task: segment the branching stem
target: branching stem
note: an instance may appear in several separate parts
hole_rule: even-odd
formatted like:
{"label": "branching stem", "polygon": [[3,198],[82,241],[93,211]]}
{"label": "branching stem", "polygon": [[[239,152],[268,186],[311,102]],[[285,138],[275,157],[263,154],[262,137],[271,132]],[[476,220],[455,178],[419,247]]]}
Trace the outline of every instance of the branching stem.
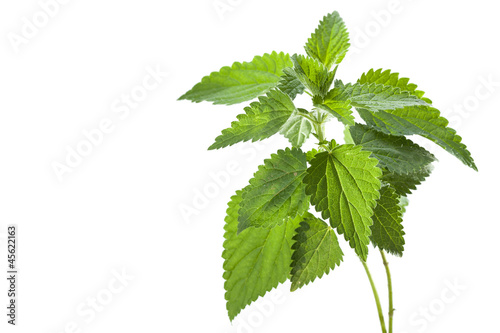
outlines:
{"label": "branching stem", "polygon": [[[360,259],[362,263],[367,275],[372,289],[376,304],[380,322],[382,333],[387,333],[384,315],[383,313],[381,304],[376,287],[368,267],[364,260]],[[326,149],[326,143],[324,123],[324,119],[318,112],[315,116],[311,117],[308,115],[302,115],[312,121],[314,127],[315,133],[319,141],[319,146]],[[387,261],[384,253],[381,249],[381,253],[386,271],[388,281],[389,293],[389,333],[392,333],[393,314],[394,312],[393,305],[391,277]]]}

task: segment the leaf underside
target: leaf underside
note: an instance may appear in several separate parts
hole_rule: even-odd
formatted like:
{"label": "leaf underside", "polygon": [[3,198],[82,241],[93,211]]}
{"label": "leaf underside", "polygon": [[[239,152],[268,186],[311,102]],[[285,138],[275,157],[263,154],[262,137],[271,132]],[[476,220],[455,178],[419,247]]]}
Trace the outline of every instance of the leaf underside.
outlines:
{"label": "leaf underside", "polygon": [[420,135],[432,141],[437,144],[460,160],[466,165],[477,171],[477,168],[472,157],[466,146],[461,142],[462,138],[452,128],[447,127],[448,121],[444,118],[440,116],[440,112],[435,108],[427,106],[414,106],[393,110],[387,110],[375,112],[361,108],[357,109],[363,119],[369,125],[378,130],[391,135]]}
{"label": "leaf underside", "polygon": [[277,88],[288,95],[292,100],[295,99],[297,95],[304,93],[306,87],[300,81],[290,68],[284,68],[284,73],[279,82]]}
{"label": "leaf underside", "polygon": [[441,117],[439,111],[431,106],[432,101],[424,96],[424,92],[417,89],[417,85],[409,82],[409,78],[399,78],[399,73],[393,73],[389,70],[382,71],[382,69],[374,70],[372,69],[366,73],[365,72],[357,82],[361,84],[381,84],[394,87],[413,95],[426,102],[429,105],[421,105],[407,106],[394,110],[382,109],[374,111],[384,111],[382,112],[376,112],[362,106],[358,109],[361,116],[367,124],[387,134],[398,135],[420,135],[432,141],[437,144],[460,160],[466,165],[477,171],[477,168],[466,146],[461,141],[461,137],[457,135],[454,129],[447,127],[449,122],[445,118]]}
{"label": "leaf underside", "polygon": [[362,149],[371,152],[373,157],[378,158],[381,168],[386,168],[389,172],[393,172],[403,174],[417,172],[431,163],[436,160],[430,152],[402,136],[395,136],[386,134],[376,130],[368,126],[360,124],[349,127],[350,134],[354,144],[362,146]]}
{"label": "leaf underside", "polygon": [[380,178],[383,182],[391,185],[395,189],[396,193],[402,196],[406,196],[412,193],[413,190],[416,190],[416,186],[419,185],[429,176],[433,169],[432,164],[430,164],[415,172],[408,174],[400,174],[394,173],[384,170],[383,176]]}
{"label": "leaf underside", "polygon": [[313,123],[307,118],[302,115],[304,111],[296,110],[290,117],[285,124],[281,127],[280,132],[282,134],[287,138],[292,145],[292,147],[296,147],[300,148],[310,135],[313,129]]}

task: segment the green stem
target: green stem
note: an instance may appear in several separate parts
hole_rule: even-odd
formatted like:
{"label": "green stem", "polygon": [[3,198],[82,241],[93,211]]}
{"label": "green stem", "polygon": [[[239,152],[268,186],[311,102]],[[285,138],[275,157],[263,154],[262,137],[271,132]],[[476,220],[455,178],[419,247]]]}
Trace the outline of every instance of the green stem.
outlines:
{"label": "green stem", "polygon": [[393,298],[392,283],[391,274],[389,268],[389,264],[386,258],[385,254],[383,250],[380,250],[381,255],[382,257],[386,272],[388,284],[389,304],[389,333],[393,333],[393,314],[394,316]]}
{"label": "green stem", "polygon": [[322,143],[326,141],[325,135],[324,132],[324,123],[317,123],[317,122],[314,124],[316,133],[318,137],[319,142]]}
{"label": "green stem", "polygon": [[366,262],[361,259],[360,259],[365,269],[367,275],[370,282],[376,303],[381,327],[383,333],[387,333],[384,316],[383,314],[381,305],[379,297],[373,280],[367,265]]}

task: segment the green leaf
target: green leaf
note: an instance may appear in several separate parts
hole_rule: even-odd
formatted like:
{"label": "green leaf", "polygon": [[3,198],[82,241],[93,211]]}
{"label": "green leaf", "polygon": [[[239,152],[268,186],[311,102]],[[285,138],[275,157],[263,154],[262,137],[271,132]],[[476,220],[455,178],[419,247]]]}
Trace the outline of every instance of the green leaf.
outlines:
{"label": "green leaf", "polygon": [[258,298],[287,280],[290,275],[292,237],[302,218],[300,216],[294,220],[289,220],[281,225],[271,229],[263,228],[249,228],[238,234],[238,219],[237,214],[241,200],[241,191],[238,191],[228,204],[227,215],[225,219],[224,250],[222,255],[224,262],[225,296],[229,317],[232,321],[245,307],[253,302]]}
{"label": "green leaf", "polygon": [[416,172],[436,160],[430,152],[402,136],[396,136],[385,134],[368,126],[360,124],[354,126],[348,127],[354,144],[362,146],[362,149],[371,152],[373,157],[378,159],[382,168],[387,168],[390,172],[401,173],[411,173]]}
{"label": "green leaf", "polygon": [[308,114],[307,110],[299,109],[292,114],[285,124],[281,127],[280,132],[282,134],[289,140],[293,147],[299,147],[299,149],[312,132],[313,126],[312,122],[310,120],[303,116],[303,114]]}
{"label": "green leaf", "polygon": [[404,239],[404,234],[402,223],[402,217],[403,213],[400,204],[400,197],[392,187],[388,186],[383,186],[380,191],[380,197],[374,210],[373,218],[373,224],[371,227],[372,234],[370,238],[375,246],[379,247],[379,248],[395,255],[402,256],[405,242]]}
{"label": "green leaf", "polygon": [[326,112],[335,117],[345,125],[354,125],[354,117],[352,114],[352,106],[347,96],[343,94],[343,89],[333,88],[327,95],[324,99],[314,98],[313,101],[315,107]]}
{"label": "green leaf", "polygon": [[254,102],[244,109],[245,113],[237,116],[237,121],[231,122],[231,127],[222,131],[222,134],[215,139],[215,143],[210,146],[209,150],[222,148],[239,142],[252,140],[253,142],[267,138],[279,132],[280,129],[286,122],[295,110],[295,106],[289,96],[282,92],[277,90],[272,90],[267,93],[267,96],[259,97],[259,102]]}
{"label": "green leaf", "polygon": [[408,106],[421,105],[426,105],[428,104],[416,96],[411,94],[396,87],[373,83],[369,84],[363,84],[357,83],[344,85],[337,82],[335,88],[329,92],[325,99],[326,100],[339,102],[348,101],[356,108],[361,108],[376,112],[382,110],[391,110],[401,108]]}
{"label": "green leaf", "polygon": [[300,227],[296,231],[294,238],[295,242],[292,247],[293,251],[292,258],[291,283],[291,291],[294,291],[309,283],[314,281],[316,277],[321,278],[325,273],[327,274],[337,266],[339,266],[342,260],[343,254],[338,242],[337,236],[331,227],[323,221],[308,213],[305,217],[304,221],[300,223]]}
{"label": "green leaf", "polygon": [[209,101],[215,104],[225,104],[227,105],[239,103],[251,100],[275,87],[283,74],[283,69],[293,65],[288,54],[272,52],[274,53],[254,57],[251,62],[235,63],[230,67],[222,67],[218,72],[214,72],[204,78],[189,91],[179,98],[179,100],[189,100],[194,102]]}
{"label": "green leaf", "polygon": [[344,145],[339,145],[330,152],[322,152],[317,154],[311,162],[303,181],[307,184],[305,193],[311,195],[311,202],[317,211],[321,212],[323,219],[330,219],[330,224],[334,228],[348,240],[350,245],[363,260],[367,258],[370,229],[372,222],[371,217],[379,195],[381,170],[377,167],[378,161],[370,156],[370,152],[362,151],[360,146]]}
{"label": "green leaf", "polygon": [[308,40],[307,44],[305,46],[306,53],[311,57],[319,61],[329,68],[334,64],[339,64],[345,56],[350,45],[349,42],[349,35],[343,21],[336,11],[327,15],[326,15],[320,23],[318,27]]}
{"label": "green leaf", "polygon": [[297,215],[303,214],[309,207],[309,201],[305,191],[305,185],[302,181],[306,173],[307,166],[306,155],[299,149],[295,148],[291,149],[287,148],[286,150],[279,150],[276,154],[272,154],[270,159],[266,159],[250,181],[250,185],[243,190],[241,206],[238,219],[239,220],[238,231],[240,232],[245,229],[252,226],[257,227],[273,227],[280,225],[290,217],[293,218]]}
{"label": "green leaf", "polygon": [[432,104],[432,101],[430,99],[423,97],[424,92],[416,89],[418,87],[416,84],[410,83],[408,78],[399,78],[399,73],[393,73],[389,70],[385,70],[379,69],[375,71],[374,69],[370,69],[367,73],[363,73],[361,77],[357,82],[362,84],[369,83],[374,83],[388,85],[399,88],[403,91],[407,91],[428,103],[428,104]]}
{"label": "green leaf", "polygon": [[314,148],[312,149],[306,153],[306,157],[308,162],[310,163],[312,160],[320,151]]}
{"label": "green leaf", "polygon": [[285,74],[290,76],[294,75],[313,95],[324,96],[327,94],[334,79],[336,71],[329,72],[327,68],[322,64],[314,59],[295,54],[291,57],[294,67],[285,69]]}
{"label": "green leaf", "polygon": [[382,181],[391,185],[396,191],[398,195],[405,196],[412,193],[412,190],[416,190],[416,186],[421,184],[430,174],[432,172],[433,168],[431,164],[430,164],[419,170],[419,171],[407,174],[400,174],[389,172],[385,170],[381,179]]}
{"label": "green leaf", "polygon": [[447,127],[448,121],[444,118],[440,116],[440,111],[432,107],[418,106],[414,106],[393,110],[387,110],[376,112],[364,109],[358,109],[358,111],[367,124],[384,133],[394,135],[420,135],[432,141],[437,144],[460,160],[466,165],[477,171],[477,168],[472,157],[466,146],[461,142],[462,138],[458,135],[454,129]]}
{"label": "green leaf", "polygon": [[297,95],[301,94],[305,91],[305,87],[295,74],[290,68],[285,68],[283,71],[284,73],[279,82],[277,88],[288,95],[292,100],[296,98]]}

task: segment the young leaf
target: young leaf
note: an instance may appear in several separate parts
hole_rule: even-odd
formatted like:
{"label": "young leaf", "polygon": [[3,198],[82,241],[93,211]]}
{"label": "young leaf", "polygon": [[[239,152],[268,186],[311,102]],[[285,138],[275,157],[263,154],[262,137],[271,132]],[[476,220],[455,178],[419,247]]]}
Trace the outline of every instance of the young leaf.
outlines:
{"label": "young leaf", "polygon": [[383,186],[380,191],[380,197],[374,210],[373,218],[373,224],[371,227],[372,234],[370,238],[375,246],[379,247],[379,248],[395,255],[402,256],[405,242],[404,239],[404,234],[402,223],[402,217],[403,213],[402,208],[400,205],[400,198],[392,187],[388,186]]}
{"label": "young leaf", "polygon": [[342,145],[336,147],[330,152],[322,152],[317,154],[311,162],[303,181],[307,184],[305,193],[311,195],[311,202],[320,213],[324,219],[330,219],[330,224],[334,228],[348,240],[350,245],[363,260],[367,258],[370,229],[372,222],[371,217],[379,195],[381,170],[377,167],[378,161],[370,156],[370,152],[362,151],[360,146]]}
{"label": "young leaf", "polygon": [[428,103],[428,104],[432,104],[432,101],[430,99],[423,97],[424,91],[416,90],[417,86],[416,84],[410,83],[408,78],[399,78],[399,73],[393,73],[389,70],[385,70],[379,69],[375,71],[374,69],[370,69],[367,73],[363,73],[360,79],[358,79],[358,83],[364,84],[367,83],[374,83],[388,85],[399,88],[403,91],[407,91]]}
{"label": "young leaf", "polygon": [[283,74],[283,69],[293,65],[288,54],[272,52],[271,54],[265,54],[262,56],[256,56],[251,62],[235,63],[230,67],[222,67],[218,72],[214,72],[204,78],[189,91],[180,97],[179,100],[189,100],[194,102],[209,101],[215,104],[225,104],[227,105],[239,103],[251,100],[263,94],[277,85],[280,78]]}
{"label": "young leaf", "polygon": [[299,149],[312,132],[313,126],[312,121],[300,114],[308,114],[307,110],[299,109],[292,114],[285,124],[281,127],[280,132],[282,134],[289,140],[293,147],[298,147]]}
{"label": "young leaf", "polygon": [[294,291],[309,283],[314,281],[316,277],[321,278],[325,273],[327,274],[337,266],[339,266],[342,260],[343,254],[334,230],[327,224],[308,212],[303,222],[300,223],[300,227],[296,231],[297,234],[292,238],[295,242],[292,247],[293,251],[292,258],[291,283],[291,291]]}
{"label": "young leaf", "polygon": [[373,157],[378,159],[382,168],[386,168],[389,172],[402,173],[411,173],[416,172],[436,160],[430,152],[402,136],[396,136],[385,134],[368,126],[360,124],[354,126],[348,127],[354,144],[362,146],[362,149],[371,152]]}
{"label": "young leaf", "polygon": [[294,68],[288,68],[284,70],[285,74],[291,76],[295,76],[313,95],[317,95],[322,97],[325,96],[334,80],[335,75],[335,71],[329,72],[327,68],[322,64],[314,59],[295,54],[291,57],[294,64]]}
{"label": "young leaf", "polygon": [[216,138],[214,143],[208,148],[209,150],[222,148],[239,142],[252,140],[253,142],[267,138],[277,133],[296,109],[289,96],[278,90],[273,89],[266,94],[266,96],[260,97],[258,102],[254,102],[244,109],[245,113],[237,116],[238,120],[231,123],[231,128],[224,129],[221,135]]}
{"label": "young leaf", "polygon": [[314,148],[312,149],[306,153],[306,158],[309,163],[312,161],[312,160],[320,151]]}
{"label": "young leaf", "polygon": [[279,82],[277,88],[288,95],[292,100],[296,98],[296,96],[301,94],[305,91],[305,87],[295,74],[290,68],[285,68],[283,71],[284,73]]}
{"label": "young leaf", "polygon": [[411,193],[412,190],[416,190],[416,186],[421,184],[430,174],[432,172],[433,168],[431,164],[430,164],[415,172],[407,174],[399,174],[391,172],[385,170],[381,179],[382,181],[391,185],[395,190],[398,195],[405,196]]}
{"label": "young leaf", "polygon": [[225,220],[224,249],[222,256],[224,261],[225,296],[229,318],[233,320],[245,307],[253,302],[258,298],[287,280],[290,275],[292,237],[301,220],[300,216],[294,220],[289,220],[281,225],[271,229],[263,228],[248,228],[237,235],[238,221],[237,214],[241,200],[241,191],[237,191],[236,195],[232,197],[229,203]]}
{"label": "young leaf", "polygon": [[342,96],[343,90],[333,88],[327,95],[324,99],[316,98],[313,99],[313,103],[315,107],[326,112],[335,117],[345,125],[354,125],[354,117],[352,114],[352,106],[349,100],[346,96]]}
{"label": "young leaf", "polygon": [[286,150],[279,150],[276,154],[272,154],[270,159],[266,159],[250,181],[250,185],[243,190],[238,219],[239,220],[238,233],[249,227],[273,227],[280,225],[290,217],[293,218],[297,215],[301,215],[309,209],[309,201],[305,191],[305,185],[302,181],[305,175],[307,167],[306,156],[300,149],[295,148],[291,149],[287,148]]}
{"label": "young leaf", "polygon": [[320,23],[318,27],[308,40],[307,44],[305,46],[306,53],[311,57],[321,62],[329,69],[334,64],[339,64],[345,56],[350,45],[349,42],[349,35],[344,23],[337,11],[327,15],[326,15]]}
{"label": "young leaf", "polygon": [[466,146],[461,141],[461,137],[451,128],[447,127],[448,121],[444,118],[440,116],[439,110],[428,106],[414,106],[393,110],[387,110],[376,112],[361,108],[357,109],[359,113],[366,123],[374,128],[387,134],[398,135],[420,135],[432,141],[437,144],[460,160],[466,165],[477,171],[477,168],[472,157]]}

